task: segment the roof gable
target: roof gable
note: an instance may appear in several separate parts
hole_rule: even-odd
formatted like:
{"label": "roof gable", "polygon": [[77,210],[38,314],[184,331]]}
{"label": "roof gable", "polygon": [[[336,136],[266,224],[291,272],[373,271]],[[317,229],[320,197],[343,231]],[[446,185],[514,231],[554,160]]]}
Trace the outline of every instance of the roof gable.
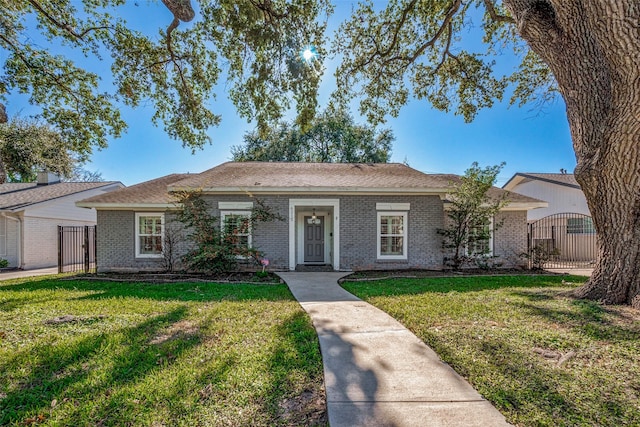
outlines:
{"label": "roof gable", "polygon": [[175,182],[187,178],[193,174],[173,174],[127,187],[79,201],[77,205],[83,207],[94,207],[95,204],[116,206],[114,205],[156,205],[160,207],[172,205],[175,201],[174,197],[167,191],[168,186]]}
{"label": "roof gable", "polygon": [[110,181],[106,182],[61,182],[45,185],[39,185],[36,183],[8,183],[0,184],[0,210],[18,211],[34,205],[44,203],[87,191],[122,184],[116,181]]}
{"label": "roof gable", "polygon": [[517,185],[525,182],[534,181],[539,181],[577,189],[581,189],[573,174],[545,173],[517,173],[501,188],[512,191]]}

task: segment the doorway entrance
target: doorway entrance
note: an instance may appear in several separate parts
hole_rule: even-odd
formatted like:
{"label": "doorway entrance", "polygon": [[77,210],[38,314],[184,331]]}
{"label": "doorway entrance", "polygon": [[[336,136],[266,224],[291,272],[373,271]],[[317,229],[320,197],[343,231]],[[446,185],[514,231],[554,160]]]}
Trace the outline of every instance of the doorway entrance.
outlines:
{"label": "doorway entrance", "polygon": [[304,259],[304,263],[324,263],[325,246],[324,220],[324,216],[317,216],[304,216]]}
{"label": "doorway entrance", "polygon": [[339,267],[339,199],[289,199],[289,267],[292,271],[301,266],[312,268],[326,266],[336,271]]}

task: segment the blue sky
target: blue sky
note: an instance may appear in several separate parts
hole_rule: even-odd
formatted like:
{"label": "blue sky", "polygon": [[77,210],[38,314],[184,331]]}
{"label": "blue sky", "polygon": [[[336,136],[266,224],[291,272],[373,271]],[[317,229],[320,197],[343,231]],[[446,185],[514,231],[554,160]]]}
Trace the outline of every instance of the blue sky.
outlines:
{"label": "blue sky", "polygon": [[[384,126],[393,130],[396,140],[393,146],[392,161],[397,162],[407,161],[411,167],[427,173],[449,173],[462,174],[475,160],[483,166],[506,162],[497,184],[502,185],[516,172],[558,172],[562,168],[573,171],[575,160],[563,100],[559,98],[555,102],[540,109],[533,105],[521,107],[509,106],[507,101],[496,105],[492,109],[481,110],[473,123],[466,124],[461,117],[433,109],[428,102],[413,99],[402,109],[398,118],[390,117]],[[142,107],[135,110],[123,106],[122,115],[129,124],[128,132],[120,138],[111,141],[108,148],[95,152],[87,169],[100,171],[104,179],[122,181],[126,186],[172,173],[197,173],[229,160],[231,146],[242,144],[243,135],[255,126],[238,117],[234,107],[227,98],[223,81],[212,109],[222,115],[222,124],[208,131],[213,144],[192,154],[191,150],[183,148],[180,142],[169,139],[162,130],[151,123],[152,106]],[[134,28],[153,31],[170,23],[171,15],[158,0],[157,4],[140,1],[138,8],[127,7],[118,10]],[[335,61],[328,61],[320,95],[320,109],[323,109],[333,86]],[[22,96],[11,96],[7,105],[9,114],[29,115],[34,111]],[[350,13],[352,1],[337,1],[335,13],[330,17],[329,27],[334,28]],[[356,121],[362,122],[355,111]],[[108,81],[110,76],[105,75],[103,80]],[[138,15],[130,14],[137,10]]]}

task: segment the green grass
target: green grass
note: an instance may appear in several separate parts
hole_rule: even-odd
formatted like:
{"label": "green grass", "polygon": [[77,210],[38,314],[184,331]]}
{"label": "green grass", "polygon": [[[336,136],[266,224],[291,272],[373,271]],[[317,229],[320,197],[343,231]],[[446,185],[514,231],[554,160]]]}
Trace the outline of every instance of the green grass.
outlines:
{"label": "green grass", "polygon": [[[436,278],[424,279],[393,279],[370,282],[349,282],[342,284],[346,289],[385,311],[400,321],[430,346],[449,364],[502,412],[511,423],[520,426],[640,426],[640,313],[626,307],[605,307],[593,302],[573,299],[566,294],[586,279],[581,277],[535,276],[509,277]],[[575,351],[575,356],[561,363],[556,359]],[[543,350],[556,358],[542,357]]]}
{"label": "green grass", "polygon": [[[317,337],[310,321],[284,285],[252,285],[189,283],[161,284],[107,282],[51,278],[35,279],[31,278],[0,283],[0,425],[114,425],[191,426],[198,425],[259,426],[307,424],[325,409],[299,398],[305,396],[322,397],[322,364]],[[66,315],[73,321],[55,323],[55,319]],[[282,407],[302,409],[287,412]]]}

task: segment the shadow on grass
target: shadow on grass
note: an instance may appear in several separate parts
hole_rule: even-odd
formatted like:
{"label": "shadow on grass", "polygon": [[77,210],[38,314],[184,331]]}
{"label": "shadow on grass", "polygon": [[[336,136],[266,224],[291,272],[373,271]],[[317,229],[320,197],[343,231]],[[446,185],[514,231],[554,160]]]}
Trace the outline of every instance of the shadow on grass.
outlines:
{"label": "shadow on grass", "polygon": [[[91,293],[77,298],[91,300],[111,298],[121,298],[125,297],[149,299],[163,301],[237,301],[254,300],[289,301],[294,300],[285,284],[227,284],[188,282],[168,283],[128,282],[102,281],[93,280],[43,279],[31,278],[16,283],[0,286],[0,298],[3,291],[23,291],[62,290]],[[8,298],[0,304],[0,308],[7,310],[13,309],[25,304],[33,304],[33,296],[25,298]]]}
{"label": "shadow on grass", "polygon": [[[46,344],[17,353],[8,360],[3,361],[0,367],[3,376],[20,376],[19,385],[8,391],[0,403],[0,425],[19,422],[26,418],[48,413],[52,406],[52,401],[62,397],[88,399],[135,381],[162,365],[171,363],[178,356],[199,343],[198,337],[181,341],[178,347],[172,342],[153,344],[149,342],[158,332],[169,324],[178,322],[188,314],[187,306],[181,306],[165,314],[153,317],[134,327],[121,328],[107,333],[96,334],[74,341],[65,340],[58,343]],[[98,378],[92,378],[92,368],[103,371]],[[104,361],[105,349],[108,354],[114,354],[112,360]],[[20,372],[21,368],[29,370],[23,377]]]}
{"label": "shadow on grass", "polygon": [[[272,413],[278,424],[283,425],[303,425],[312,426],[327,425],[326,400],[325,392],[322,387],[323,381],[322,359],[317,335],[307,315],[301,311],[292,315],[276,329],[280,339],[276,341],[280,343],[267,363],[267,369],[274,377],[264,401],[266,411]],[[300,375],[310,379],[307,390],[298,390],[294,396],[289,394]]]}
{"label": "shadow on grass", "polygon": [[486,276],[464,277],[430,278],[398,278],[373,281],[352,282],[344,281],[341,285],[347,290],[356,294],[362,298],[384,296],[416,295],[427,293],[470,292],[508,288],[523,288],[567,286],[566,282],[581,283],[587,278],[577,276],[535,275],[522,275],[518,276]]}
{"label": "shadow on grass", "polygon": [[[528,349],[521,349],[509,344],[511,339],[504,337],[483,335],[482,339],[464,339],[465,347],[463,352],[458,343],[445,340],[440,336],[428,333],[423,339],[456,371],[468,379],[479,392],[505,414],[512,424],[526,426],[556,426],[598,425],[602,426],[637,425],[639,418],[630,407],[630,402],[611,389],[618,384],[611,383],[609,388],[593,379],[589,380],[579,376],[574,370],[559,368],[553,363],[542,360]],[[567,387],[568,384],[580,383],[584,386]],[[589,381],[596,381],[593,388],[589,386]]]}
{"label": "shadow on grass", "polygon": [[523,297],[525,301],[517,301],[512,304],[529,314],[576,330],[594,340],[623,341],[640,341],[640,326],[629,321],[629,327],[622,323],[613,321],[621,314],[612,309],[593,301],[577,299],[570,299],[570,309],[558,308],[551,306],[535,305],[540,301],[554,298],[558,295],[542,294],[535,292],[520,291],[511,293],[515,296]]}

